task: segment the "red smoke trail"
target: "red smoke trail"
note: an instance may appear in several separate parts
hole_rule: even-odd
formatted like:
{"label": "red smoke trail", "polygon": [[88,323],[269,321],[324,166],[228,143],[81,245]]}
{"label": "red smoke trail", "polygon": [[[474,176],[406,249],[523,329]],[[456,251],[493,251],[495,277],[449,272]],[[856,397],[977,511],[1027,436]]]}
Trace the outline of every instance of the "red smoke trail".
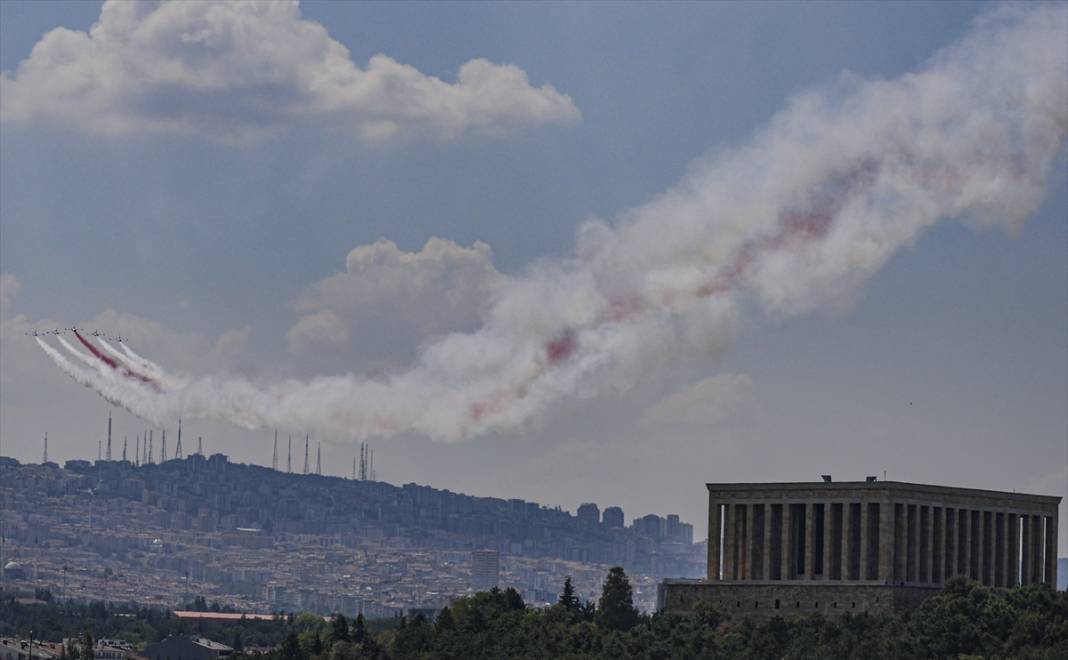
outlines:
{"label": "red smoke trail", "polygon": [[[799,244],[812,242],[824,238],[829,232],[845,201],[873,180],[879,169],[879,162],[869,158],[844,175],[835,177],[821,184],[815,201],[808,209],[783,211],[780,216],[780,230],[772,236],[754,241],[742,247],[735,258],[715,278],[691,291],[688,295],[693,298],[706,298],[725,294],[737,287],[762,255]],[[574,355],[578,347],[576,331],[568,328],[543,344],[546,366],[550,367],[560,364]],[[647,307],[636,295],[610,300],[608,312],[598,320],[597,326],[609,322],[622,322],[641,315]],[[514,390],[495,393],[486,399],[470,405],[468,411],[470,420],[477,423],[488,413],[498,409],[510,401],[526,397],[527,389],[524,384]]]}
{"label": "red smoke trail", "polygon": [[143,382],[153,388],[156,392],[160,392],[161,388],[158,382],[142,374],[133,371],[121,365],[112,358],[100,352],[96,346],[87,340],[75,329],[73,333],[82,344],[96,357],[113,369],[120,372],[125,376],[134,378]]}

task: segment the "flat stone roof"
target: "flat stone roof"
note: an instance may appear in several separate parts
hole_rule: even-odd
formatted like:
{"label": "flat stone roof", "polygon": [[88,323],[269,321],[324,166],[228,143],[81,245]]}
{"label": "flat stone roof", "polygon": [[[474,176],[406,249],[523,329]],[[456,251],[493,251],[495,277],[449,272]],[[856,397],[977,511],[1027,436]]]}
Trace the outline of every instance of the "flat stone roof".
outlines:
{"label": "flat stone roof", "polygon": [[864,491],[864,495],[890,497],[932,497],[940,499],[964,498],[982,500],[995,500],[1026,505],[1057,508],[1061,500],[1060,496],[1043,495],[894,481],[815,481],[805,482],[706,483],[708,492],[738,497],[749,495],[759,498],[772,497],[833,497],[836,492],[844,496],[849,492]]}

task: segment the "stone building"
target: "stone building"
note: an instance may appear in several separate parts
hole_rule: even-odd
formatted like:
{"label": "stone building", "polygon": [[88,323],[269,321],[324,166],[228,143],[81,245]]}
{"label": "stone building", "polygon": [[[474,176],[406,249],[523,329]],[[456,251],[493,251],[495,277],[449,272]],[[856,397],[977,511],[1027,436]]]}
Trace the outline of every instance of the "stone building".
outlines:
{"label": "stone building", "polygon": [[1057,516],[1060,497],[884,481],[834,482],[826,475],[823,482],[708,484],[710,535],[706,580],[670,580],[660,584],[659,605],[664,609],[686,613],[704,601],[743,616],[765,617],[819,611],[827,615],[908,607],[938,590],[947,579],[961,574],[989,586],[1005,587],[1035,583],[1056,584]]}

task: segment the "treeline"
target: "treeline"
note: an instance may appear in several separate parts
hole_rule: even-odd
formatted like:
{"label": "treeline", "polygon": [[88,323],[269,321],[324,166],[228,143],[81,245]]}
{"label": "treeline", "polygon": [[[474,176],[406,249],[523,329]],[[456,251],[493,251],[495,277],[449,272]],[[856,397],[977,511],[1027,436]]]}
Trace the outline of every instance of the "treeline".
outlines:
{"label": "treeline", "polygon": [[[516,591],[496,589],[460,599],[444,609],[432,621],[420,616],[368,622],[337,617],[330,621],[308,613],[275,621],[213,624],[195,632],[245,650],[251,645],[278,645],[273,652],[255,657],[261,660],[352,660],[552,658],[658,659],[873,658],[899,659],[930,658],[1028,658],[1048,660],[1068,658],[1068,594],[1039,584],[1012,589],[994,589],[957,577],[914,610],[881,615],[859,614],[830,620],[817,615],[789,619],[777,618],[761,625],[733,619],[711,607],[690,616],[639,613],[633,606],[631,588],[621,568],[609,572],[598,603],[579,602],[568,580],[557,604],[545,609],[528,608]],[[137,610],[132,618],[154,630],[151,635],[134,638],[120,632],[92,634],[147,642],[178,631],[174,618],[155,610],[156,619],[140,618],[150,610]],[[0,605],[0,631],[10,635],[11,622],[24,626],[26,610],[73,613],[54,603],[26,606],[7,600]],[[38,617],[35,626],[46,620],[70,630],[100,625],[132,626],[135,622],[111,623],[116,616],[78,620]],[[97,615],[109,613],[108,608],[88,606]]]}

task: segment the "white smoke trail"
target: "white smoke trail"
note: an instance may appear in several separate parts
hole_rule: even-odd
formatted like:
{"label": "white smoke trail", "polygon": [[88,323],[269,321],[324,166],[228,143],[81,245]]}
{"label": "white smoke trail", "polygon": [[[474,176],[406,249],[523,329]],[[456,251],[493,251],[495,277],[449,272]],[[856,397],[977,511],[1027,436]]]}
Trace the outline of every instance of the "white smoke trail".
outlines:
{"label": "white smoke trail", "polygon": [[[102,337],[97,337],[97,343],[108,353],[126,368],[133,372],[140,372],[157,381],[165,388],[172,389],[186,385],[187,380],[167,375],[156,365],[142,358],[138,359],[119,351]],[[120,344],[124,349],[126,344]]]}
{"label": "white smoke trail", "polygon": [[66,351],[75,357],[84,364],[96,370],[100,371],[102,366],[101,362],[92,356],[81,351],[68,342],[61,336],[57,335],[56,339]]}
{"label": "white smoke trail", "polygon": [[166,376],[164,370],[157,364],[141,356],[128,347],[127,343],[120,342],[121,349],[132,359],[136,362],[138,368],[142,370],[152,377],[161,378]]}
{"label": "white smoke trail", "polygon": [[[94,390],[110,403],[121,406],[128,406],[129,393],[123,391],[121,387],[117,388],[103,378],[99,372],[83,370],[72,363],[54,348],[46,343],[39,337],[35,337],[35,340],[44,352],[55,362],[57,366],[73,380],[78,383]],[[64,344],[61,337],[56,337]],[[72,348],[67,343],[68,351]]]}
{"label": "white smoke trail", "polygon": [[472,334],[451,334],[425,348],[414,367],[379,381],[351,376],[259,383],[234,378],[203,378],[156,396],[131,388],[121,403],[134,413],[159,423],[180,415],[222,418],[247,427],[276,427],[360,438],[413,431],[448,440],[524,423],[561,398],[592,396],[613,387],[627,387],[648,368],[690,350],[719,350],[730,340],[742,298],[750,298],[773,315],[794,315],[850,296],[895,253],[938,222],[955,219],[975,226],[1014,229],[1042,203],[1053,160],[1063,151],[1068,129],[1068,4],[1002,6],[980,17],[968,38],[936,55],[922,70],[891,81],[844,78],[831,90],[800,95],[745,147],[710,155],[671,190],[611,223],[593,221],[582,226],[574,259],[539,264],[525,277],[509,280],[497,290],[484,326]]}

